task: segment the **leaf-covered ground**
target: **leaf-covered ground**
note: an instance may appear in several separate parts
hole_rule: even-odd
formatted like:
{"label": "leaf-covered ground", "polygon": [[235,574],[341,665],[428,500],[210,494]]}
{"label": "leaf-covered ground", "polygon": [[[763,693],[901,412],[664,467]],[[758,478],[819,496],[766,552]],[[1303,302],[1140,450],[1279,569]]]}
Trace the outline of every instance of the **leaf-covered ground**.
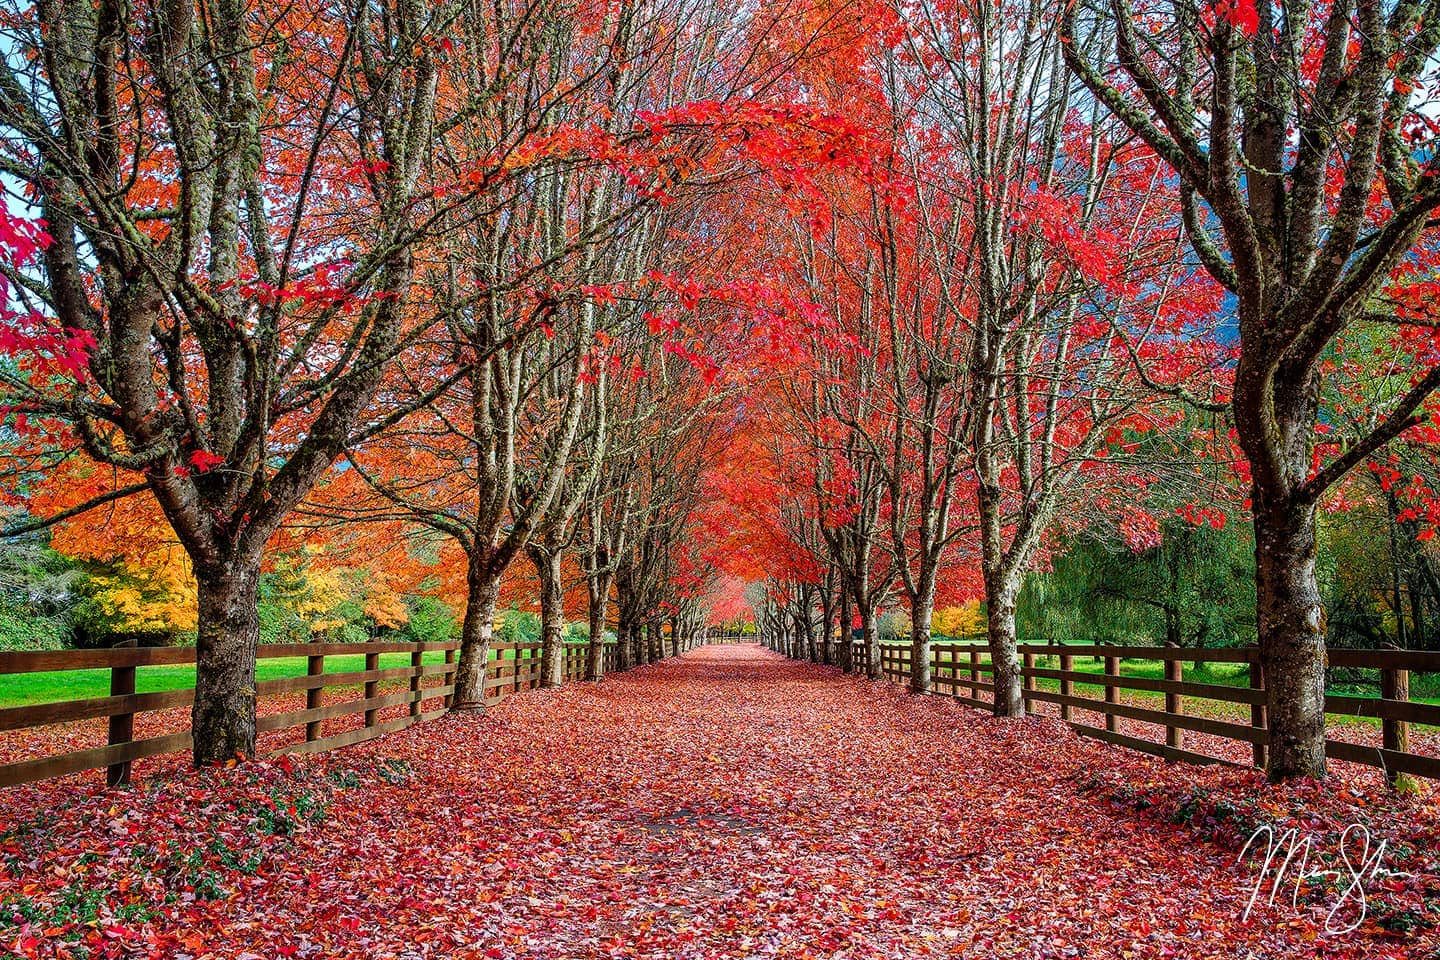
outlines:
{"label": "leaf-covered ground", "polygon": [[[158,778],[125,792],[67,782],[0,795],[7,831],[0,843],[0,950],[24,956],[651,958],[768,957],[1436,957],[1440,914],[1440,813],[1432,796],[1397,798],[1351,782],[1272,789],[1250,772],[1173,766],[1075,737],[1053,720],[1001,723],[956,703],[783,660],[753,647],[714,647],[591,685],[512,698],[483,717],[449,717],[328,757]],[[1258,867],[1235,860],[1247,834],[1260,824],[1295,825],[1314,836],[1316,854],[1330,856],[1351,821],[1387,841],[1387,874],[1369,879],[1363,921],[1352,896],[1330,923],[1355,929],[1327,935],[1324,924],[1344,885],[1320,879],[1243,919]]]}

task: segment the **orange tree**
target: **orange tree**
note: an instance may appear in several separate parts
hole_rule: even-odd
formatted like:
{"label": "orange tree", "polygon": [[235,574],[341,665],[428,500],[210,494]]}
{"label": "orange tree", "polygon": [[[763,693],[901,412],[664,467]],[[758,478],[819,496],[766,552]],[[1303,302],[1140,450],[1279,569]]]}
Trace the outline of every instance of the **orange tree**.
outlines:
{"label": "orange tree", "polygon": [[[429,179],[437,86],[457,5],[380,0],[349,6],[304,2],[276,7],[242,1],[62,2],[0,9],[4,51],[0,82],[6,136],[0,149],[0,169],[19,194],[16,209],[37,211],[46,233],[28,264],[9,249],[7,323],[29,333],[5,341],[16,362],[3,373],[3,403],[23,441],[52,452],[35,463],[43,471],[82,457],[102,466],[109,487],[63,509],[66,516],[134,492],[152,497],[190,559],[198,584],[197,684],[193,710],[194,758],[198,764],[253,752],[255,741],[254,671],[259,573],[266,543],[343,450],[358,424],[375,416],[370,400],[419,315],[411,294],[418,244],[445,203]],[[31,476],[18,489],[22,496],[44,478]]]}

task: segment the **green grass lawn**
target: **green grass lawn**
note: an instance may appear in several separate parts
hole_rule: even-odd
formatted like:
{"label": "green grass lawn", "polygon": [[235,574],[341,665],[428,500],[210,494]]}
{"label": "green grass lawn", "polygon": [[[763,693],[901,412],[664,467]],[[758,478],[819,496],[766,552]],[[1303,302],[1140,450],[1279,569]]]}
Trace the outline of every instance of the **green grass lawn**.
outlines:
{"label": "green grass lawn", "polygon": [[[107,668],[0,676],[0,707],[109,696],[110,672]],[[136,673],[136,691],[140,693],[192,688],[195,682],[194,665],[158,665],[138,667]],[[284,657],[258,660],[257,679],[262,681],[306,675],[308,665],[306,657]],[[324,663],[325,673],[342,673],[359,672],[365,670],[365,657],[362,653],[326,656]],[[409,653],[386,653],[379,656],[380,669],[409,666]],[[423,654],[424,663],[444,663],[444,652],[434,651]],[[497,651],[491,650],[491,660],[496,659]]]}

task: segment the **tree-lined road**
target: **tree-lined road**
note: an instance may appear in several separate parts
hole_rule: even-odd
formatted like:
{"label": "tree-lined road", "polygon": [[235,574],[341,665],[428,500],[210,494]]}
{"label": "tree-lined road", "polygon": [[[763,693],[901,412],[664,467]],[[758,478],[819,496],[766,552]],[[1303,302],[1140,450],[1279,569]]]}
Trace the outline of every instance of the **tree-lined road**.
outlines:
{"label": "tree-lined road", "polygon": [[[1325,899],[1296,911],[1276,908],[1241,922],[1255,874],[1235,864],[1235,850],[1116,799],[1126,790],[1163,799],[1199,782],[1218,796],[1257,792],[1263,804],[1297,796],[1291,787],[1265,787],[1257,774],[1172,767],[1075,738],[1051,720],[1001,721],[953,703],[786,660],[752,645],[705,646],[685,656],[588,684],[512,698],[484,716],[457,715],[298,766],[292,776],[271,768],[261,794],[287,797],[297,820],[316,802],[326,811],[289,838],[262,841],[263,864],[253,876],[219,870],[218,883],[240,895],[163,910],[150,924],[151,936],[173,936],[194,956],[598,957],[693,958],[746,957],[1294,957],[1314,955]],[[65,826],[114,801],[101,796],[72,806],[47,828],[56,846],[43,870],[0,881],[0,899],[28,880],[58,889],[52,866],[71,870],[88,846]],[[121,828],[128,844],[155,843],[163,824],[197,816],[205,801],[169,796],[166,804],[136,804]],[[1375,934],[1373,914],[1356,934],[1320,939],[1343,956],[1425,956],[1426,933],[1385,940]],[[109,858],[103,886],[120,886],[123,858]]]}

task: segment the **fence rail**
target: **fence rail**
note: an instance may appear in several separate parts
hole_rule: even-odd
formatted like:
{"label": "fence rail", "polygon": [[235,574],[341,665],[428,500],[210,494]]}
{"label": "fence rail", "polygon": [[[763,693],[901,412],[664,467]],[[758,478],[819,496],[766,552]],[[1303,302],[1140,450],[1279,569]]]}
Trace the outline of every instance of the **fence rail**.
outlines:
{"label": "fence rail", "polygon": [[[257,699],[304,692],[304,708],[259,714],[257,734],[305,729],[303,740],[283,744],[270,752],[315,753],[357,743],[442,715],[452,702],[457,641],[430,643],[326,643],[261,645],[256,659],[306,658],[306,674],[260,681],[256,685]],[[104,767],[109,785],[128,782],[133,761],[189,749],[192,738],[186,717],[184,728],[135,739],[135,721],[138,715],[191,706],[194,688],[136,693],[137,670],[144,667],[194,665],[196,649],[123,646],[109,649],[32,652],[0,652],[0,685],[6,676],[82,670],[109,670],[109,696],[0,707],[0,732],[106,718],[104,744],[0,764],[0,788]],[[484,689],[486,706],[496,705],[508,696],[540,685],[541,644],[492,642]],[[567,681],[584,679],[587,653],[584,644],[566,644],[563,673]],[[326,672],[326,657],[364,655],[363,671]],[[325,722],[363,714],[363,723],[327,734]],[[606,642],[605,671],[616,668],[616,644]],[[381,667],[381,656],[398,656],[405,665]],[[324,695],[334,687],[353,695],[337,700]],[[382,712],[404,707],[401,715],[382,718]],[[443,656],[441,662],[426,662],[427,654]]]}
{"label": "fence rail", "polygon": [[749,634],[730,632],[712,632],[706,635],[704,642],[711,644],[754,644],[760,641],[754,634]]}
{"label": "fence rail", "polygon": [[[1189,649],[1164,647],[1019,645],[1026,711],[1041,703],[1079,734],[1177,761],[1236,764],[1236,759],[1216,756],[1187,743],[1187,731],[1250,745],[1250,764],[1264,767],[1268,740],[1264,676],[1256,648]],[[1392,785],[1402,774],[1440,779],[1440,757],[1410,751],[1410,726],[1415,724],[1440,727],[1440,705],[1409,700],[1410,672],[1440,673],[1440,651],[1330,650],[1327,657],[1330,667],[1373,671],[1378,674],[1380,697],[1326,695],[1326,713],[1338,717],[1380,720],[1379,746],[1327,738],[1327,757],[1382,768]],[[979,708],[992,709],[994,698],[993,670],[987,645],[935,643],[931,647],[931,691]],[[1248,674],[1248,686],[1235,686],[1186,678],[1186,663],[1232,663]],[[904,683],[909,681],[911,652],[909,644],[881,644],[881,668],[885,677]],[[1122,674],[1122,660],[1159,662],[1163,679]],[[1121,701],[1121,691],[1164,700],[1164,708]],[[1193,702],[1218,705],[1220,716],[1201,714],[1186,707]],[[1122,731],[1121,720],[1146,725],[1142,735]],[[1076,662],[1088,658],[1103,669],[1076,670]],[[854,645],[854,663],[863,663],[863,644]],[[1076,692],[1077,684],[1099,689],[1098,700],[1092,691]]]}

